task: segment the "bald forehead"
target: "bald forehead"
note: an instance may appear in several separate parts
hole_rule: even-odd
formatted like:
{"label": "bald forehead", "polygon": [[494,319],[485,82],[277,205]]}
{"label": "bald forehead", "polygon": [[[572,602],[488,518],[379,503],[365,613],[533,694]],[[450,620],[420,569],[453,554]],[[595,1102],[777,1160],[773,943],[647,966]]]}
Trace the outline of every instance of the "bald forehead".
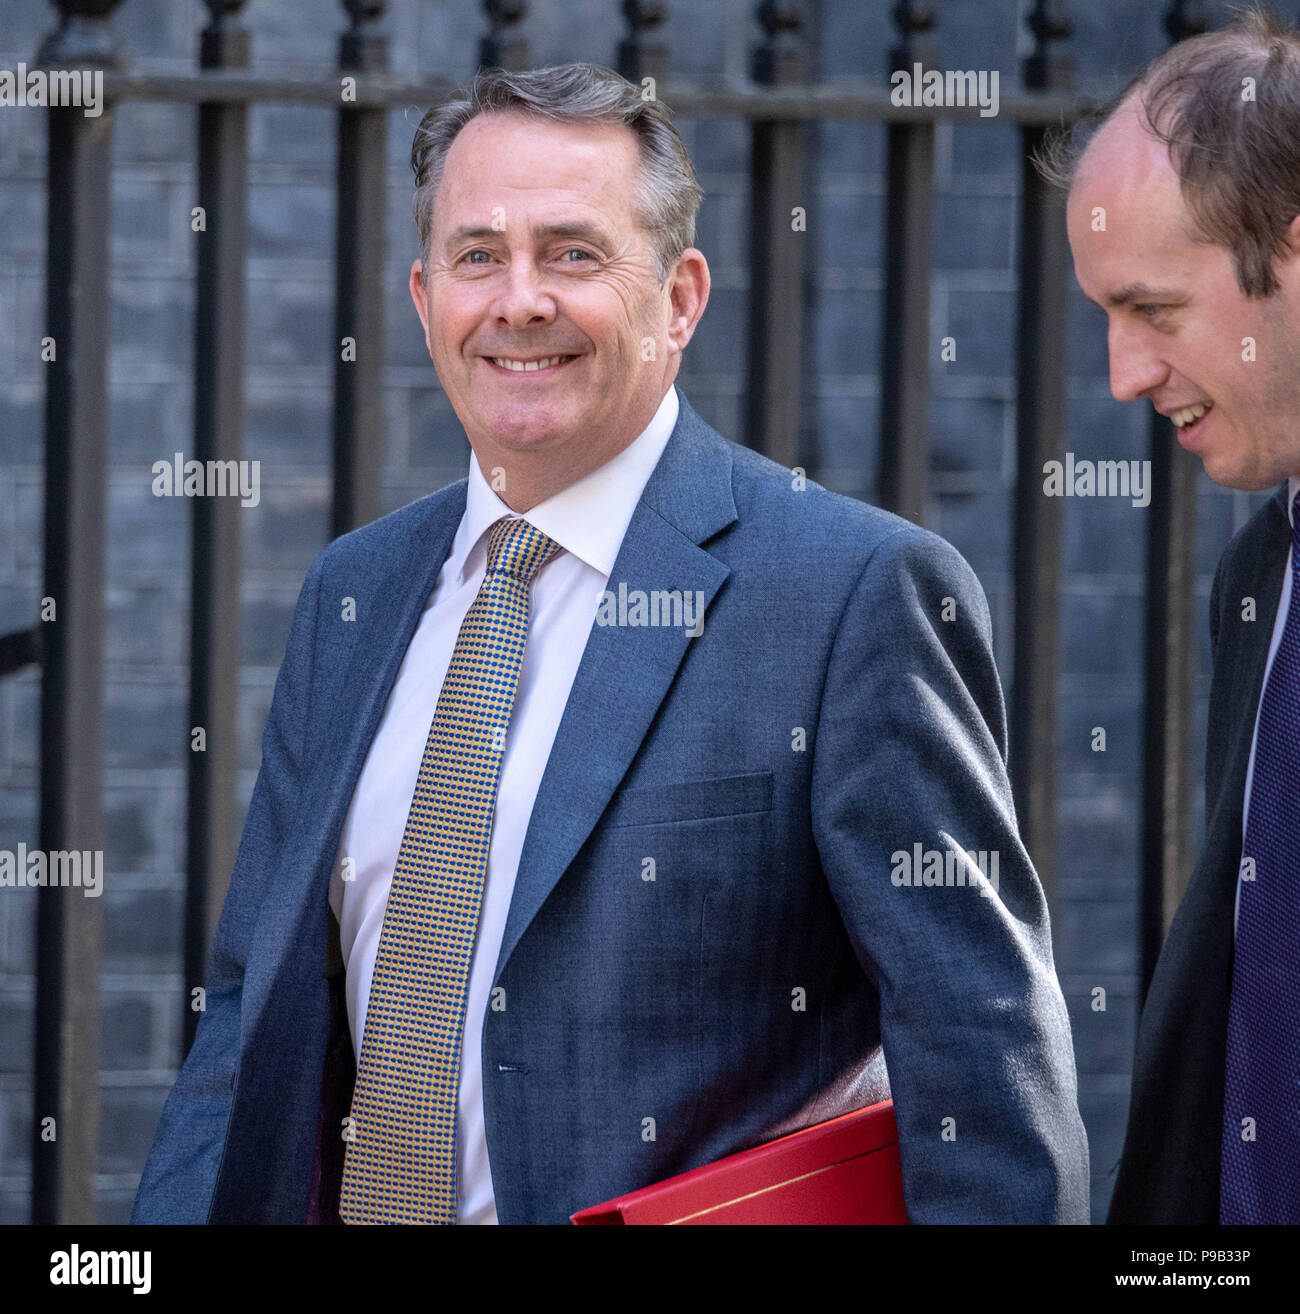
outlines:
{"label": "bald forehead", "polygon": [[1164,174],[1177,187],[1177,177],[1164,142],[1149,130],[1136,93],[1127,98],[1092,137],[1079,160],[1072,190],[1088,187],[1103,180],[1109,183],[1154,180]]}
{"label": "bald forehead", "polygon": [[1126,100],[1096,133],[1078,162],[1068,199],[1066,217],[1076,276],[1085,295],[1099,305],[1109,307],[1172,298],[1176,288],[1184,287],[1197,265],[1200,242],[1165,142],[1150,130],[1138,101]]}

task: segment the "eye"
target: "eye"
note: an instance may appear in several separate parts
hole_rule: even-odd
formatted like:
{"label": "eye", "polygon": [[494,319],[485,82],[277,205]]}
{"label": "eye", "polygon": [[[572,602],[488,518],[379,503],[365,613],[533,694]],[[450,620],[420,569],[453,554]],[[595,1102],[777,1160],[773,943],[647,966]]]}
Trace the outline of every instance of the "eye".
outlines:
{"label": "eye", "polygon": [[[590,253],[581,248],[570,248],[564,251],[563,256],[569,256],[575,254],[582,256],[584,260],[589,260],[593,258]],[[575,263],[570,260],[569,263]]]}
{"label": "eye", "polygon": [[462,258],[462,260],[470,260],[472,256],[481,255],[490,260],[490,253],[483,249],[479,248],[467,252]]}
{"label": "eye", "polygon": [[1152,320],[1161,315],[1167,308],[1162,305],[1147,303],[1135,304],[1134,310],[1145,319]]}

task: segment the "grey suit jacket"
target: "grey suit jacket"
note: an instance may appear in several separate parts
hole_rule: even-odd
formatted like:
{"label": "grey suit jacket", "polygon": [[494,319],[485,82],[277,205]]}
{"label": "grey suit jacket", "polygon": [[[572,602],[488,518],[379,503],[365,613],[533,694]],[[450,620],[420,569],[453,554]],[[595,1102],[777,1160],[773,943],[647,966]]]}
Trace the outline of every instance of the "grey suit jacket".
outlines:
{"label": "grey suit jacket", "polygon": [[[939,537],[852,499],[797,484],[790,472],[716,434],[682,397],[678,422],[635,510],[609,580],[610,592],[698,591],[707,607],[698,638],[679,625],[592,625],[531,814],[493,982],[505,1007],[488,1010],[480,1036],[485,1124],[498,1212],[502,1223],[564,1223],[573,1211],[893,1094],[907,1207],[915,1222],[1086,1222],[1088,1162],[1068,1020],[1055,972],[1043,893],[1018,835],[1005,766],[1005,725],[984,594],[966,562]],[[465,508],[464,479],[329,545],[305,582],[268,720],[261,770],[211,955],[206,1014],[165,1111],[135,1204],[136,1221],[293,1222],[334,1217],[352,1059],[329,940],[328,882],[349,800],[394,679]],[[997,855],[996,888],[946,858],[961,849]],[[947,865],[937,885],[928,853]]]}

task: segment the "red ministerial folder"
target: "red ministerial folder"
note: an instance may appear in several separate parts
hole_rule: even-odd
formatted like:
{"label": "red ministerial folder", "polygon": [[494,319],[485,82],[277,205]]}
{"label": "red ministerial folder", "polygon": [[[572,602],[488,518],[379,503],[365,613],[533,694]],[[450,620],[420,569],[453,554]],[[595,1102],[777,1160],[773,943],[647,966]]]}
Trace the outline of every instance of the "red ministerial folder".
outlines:
{"label": "red ministerial folder", "polygon": [[573,1214],[570,1221],[578,1225],[714,1224],[721,1225],[785,1224],[907,1224],[892,1100],[852,1112],[727,1157]]}

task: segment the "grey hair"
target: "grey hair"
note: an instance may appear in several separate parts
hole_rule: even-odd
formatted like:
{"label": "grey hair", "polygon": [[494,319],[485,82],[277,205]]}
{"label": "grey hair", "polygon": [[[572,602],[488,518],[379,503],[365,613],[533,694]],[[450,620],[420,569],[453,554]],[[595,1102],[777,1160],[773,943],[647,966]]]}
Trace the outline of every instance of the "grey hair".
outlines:
{"label": "grey hair", "polygon": [[483,113],[521,112],[563,123],[612,123],[625,125],[637,134],[641,161],[634,206],[650,242],[655,267],[661,287],[680,254],[695,243],[695,218],[703,193],[668,108],[614,71],[592,63],[576,62],[519,73],[493,68],[478,71],[463,97],[428,109],[415,132],[410,161],[416,182],[413,206],[422,257],[428,260],[433,222],[434,201],[453,139],[470,120]]}

